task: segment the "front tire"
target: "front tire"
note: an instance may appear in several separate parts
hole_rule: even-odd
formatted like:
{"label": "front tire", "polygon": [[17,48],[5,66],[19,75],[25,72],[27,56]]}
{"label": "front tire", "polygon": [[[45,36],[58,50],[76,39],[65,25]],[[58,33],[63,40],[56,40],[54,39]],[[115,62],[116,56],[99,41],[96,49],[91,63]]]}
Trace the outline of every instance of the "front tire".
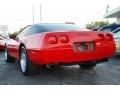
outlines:
{"label": "front tire", "polygon": [[26,47],[21,47],[20,50],[20,67],[23,74],[24,75],[29,75],[35,71],[34,68],[35,66],[34,65],[30,63],[27,53],[27,52],[25,48]]}

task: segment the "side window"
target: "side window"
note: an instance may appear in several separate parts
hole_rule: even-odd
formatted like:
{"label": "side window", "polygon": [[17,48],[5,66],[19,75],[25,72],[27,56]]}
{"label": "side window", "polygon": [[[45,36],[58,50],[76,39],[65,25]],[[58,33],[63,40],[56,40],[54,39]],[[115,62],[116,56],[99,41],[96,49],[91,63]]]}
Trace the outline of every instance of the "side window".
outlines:
{"label": "side window", "polygon": [[37,26],[32,26],[28,32],[27,31],[26,35],[30,35],[35,34],[43,32],[42,31],[41,27],[36,25]]}
{"label": "side window", "polygon": [[26,26],[28,27],[24,28],[24,30],[17,35],[19,36],[25,36],[28,31],[31,27],[32,26]]}

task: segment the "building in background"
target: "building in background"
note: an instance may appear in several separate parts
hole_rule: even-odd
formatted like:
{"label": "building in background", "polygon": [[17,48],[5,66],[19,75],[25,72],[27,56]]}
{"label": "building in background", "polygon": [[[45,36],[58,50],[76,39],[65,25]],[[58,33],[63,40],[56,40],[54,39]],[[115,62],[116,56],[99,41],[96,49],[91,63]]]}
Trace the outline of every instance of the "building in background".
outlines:
{"label": "building in background", "polygon": [[5,37],[9,37],[8,29],[8,25],[0,25],[0,35]]}
{"label": "building in background", "polygon": [[104,18],[116,18],[116,23],[119,24],[120,24],[120,7],[117,8],[111,11],[104,15]]}

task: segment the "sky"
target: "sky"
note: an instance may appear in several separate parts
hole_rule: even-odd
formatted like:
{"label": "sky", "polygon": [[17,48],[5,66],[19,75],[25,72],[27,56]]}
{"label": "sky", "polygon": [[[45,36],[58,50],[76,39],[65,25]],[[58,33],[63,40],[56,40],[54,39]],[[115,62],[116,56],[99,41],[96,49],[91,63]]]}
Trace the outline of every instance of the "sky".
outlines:
{"label": "sky", "polygon": [[[109,11],[110,11],[120,6],[120,0],[0,0],[0,25],[8,25],[9,31],[9,32],[13,32],[18,30],[23,27],[30,24],[33,24],[33,14],[32,7],[34,7],[34,23],[40,23],[40,4],[41,6],[41,18],[42,18],[41,22],[44,23],[58,23],[73,22],[78,25],[82,27],[84,27],[86,23],[97,21],[105,20],[107,19],[103,19],[103,16],[106,12],[106,6],[109,5]],[[113,19],[109,19],[109,21],[116,21]]]}

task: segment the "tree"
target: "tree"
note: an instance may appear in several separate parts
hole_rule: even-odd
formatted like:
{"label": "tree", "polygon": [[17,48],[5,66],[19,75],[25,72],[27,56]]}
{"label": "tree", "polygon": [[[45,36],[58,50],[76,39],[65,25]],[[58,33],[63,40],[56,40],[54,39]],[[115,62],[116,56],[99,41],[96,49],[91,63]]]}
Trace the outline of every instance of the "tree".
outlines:
{"label": "tree", "polygon": [[96,21],[98,22],[93,22],[86,24],[86,28],[89,29],[93,29],[91,30],[102,27],[109,25],[110,25],[110,23],[103,21]]}
{"label": "tree", "polygon": [[19,28],[21,29],[12,33],[9,33],[10,38],[15,38],[23,29],[24,28]]}

